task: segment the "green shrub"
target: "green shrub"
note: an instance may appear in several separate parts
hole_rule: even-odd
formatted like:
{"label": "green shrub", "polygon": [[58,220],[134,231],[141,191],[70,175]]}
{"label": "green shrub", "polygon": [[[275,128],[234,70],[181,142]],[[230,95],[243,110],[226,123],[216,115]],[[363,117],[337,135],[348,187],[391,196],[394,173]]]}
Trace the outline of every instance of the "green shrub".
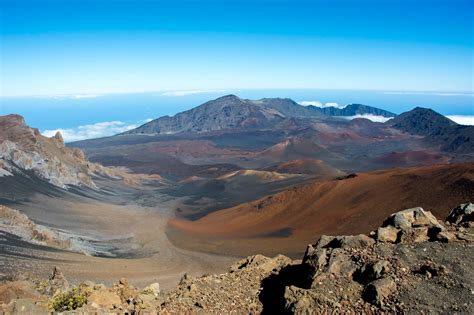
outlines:
{"label": "green shrub", "polygon": [[69,291],[56,294],[49,302],[49,306],[52,310],[61,312],[64,311],[71,311],[81,307],[87,303],[87,299],[90,294],[90,289],[81,289],[76,287]]}

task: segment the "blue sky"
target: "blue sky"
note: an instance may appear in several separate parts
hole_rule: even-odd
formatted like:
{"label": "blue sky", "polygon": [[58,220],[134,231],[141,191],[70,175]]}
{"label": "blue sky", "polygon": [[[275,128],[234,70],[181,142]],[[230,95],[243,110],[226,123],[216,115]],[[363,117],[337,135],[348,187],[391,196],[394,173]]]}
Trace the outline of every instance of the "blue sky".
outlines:
{"label": "blue sky", "polygon": [[347,0],[281,1],[78,1],[46,1],[0,0],[0,93],[4,96],[49,95],[83,93],[110,93],[196,89],[290,89],[295,88],[473,92],[473,0],[393,0],[351,1]]}

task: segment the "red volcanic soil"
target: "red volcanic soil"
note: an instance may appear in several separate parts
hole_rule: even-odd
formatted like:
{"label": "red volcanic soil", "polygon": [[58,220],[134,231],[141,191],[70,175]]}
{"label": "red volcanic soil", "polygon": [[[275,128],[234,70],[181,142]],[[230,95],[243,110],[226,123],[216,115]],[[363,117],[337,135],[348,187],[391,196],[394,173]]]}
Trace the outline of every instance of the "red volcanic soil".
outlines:
{"label": "red volcanic soil", "polygon": [[294,137],[286,140],[256,154],[254,158],[261,160],[267,161],[282,162],[296,159],[307,158],[312,158],[316,157],[324,159],[332,159],[337,158],[337,156],[321,146],[312,141]]}
{"label": "red volcanic soil", "polygon": [[296,159],[298,160],[293,160],[279,164],[273,167],[268,168],[267,170],[273,171],[281,173],[298,174],[307,174],[316,175],[319,177],[333,177],[340,176],[343,172],[333,167],[327,163],[321,160],[315,159]]}
{"label": "red volcanic soil", "polygon": [[289,255],[298,256],[307,243],[314,242],[320,235],[327,234],[333,235],[367,233],[376,228],[391,213],[411,207],[420,206],[441,218],[446,217],[448,211],[457,205],[474,199],[474,163],[451,165],[440,165],[401,169],[393,169],[359,174],[355,177],[315,182],[281,192],[255,201],[212,213],[196,221],[174,219],[169,221],[167,231],[170,238],[176,245],[195,250],[240,255],[262,252],[266,254],[285,253]]}
{"label": "red volcanic soil", "polygon": [[449,157],[439,154],[433,153],[426,151],[408,151],[404,152],[392,152],[388,154],[384,155],[373,160],[374,163],[388,167],[400,166],[405,167],[413,166],[430,165],[442,163],[446,163],[449,161]]}

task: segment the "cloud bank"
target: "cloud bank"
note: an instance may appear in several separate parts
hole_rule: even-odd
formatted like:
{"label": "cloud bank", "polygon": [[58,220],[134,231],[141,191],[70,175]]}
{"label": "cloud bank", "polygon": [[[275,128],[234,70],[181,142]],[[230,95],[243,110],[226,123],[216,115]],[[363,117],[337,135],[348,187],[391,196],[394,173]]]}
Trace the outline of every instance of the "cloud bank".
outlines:
{"label": "cloud bank", "polygon": [[[474,125],[474,115],[446,115],[446,117],[457,123],[461,125]],[[364,115],[346,116],[340,116],[338,117],[350,120],[358,118],[365,118],[370,120],[374,122],[385,122],[392,118],[390,118],[382,116],[380,116],[368,114],[362,114]]]}
{"label": "cloud bank", "polygon": [[45,130],[41,133],[45,136],[52,137],[59,131],[62,135],[65,142],[70,142],[88,139],[110,136],[130,130],[136,128],[142,124],[151,121],[151,119],[146,119],[148,120],[138,122],[134,124],[129,124],[119,121],[100,122],[95,124],[83,125],[73,128],[59,129],[49,130]]}
{"label": "cloud bank", "polygon": [[461,125],[474,125],[474,115],[446,115],[446,117],[457,123]]}
{"label": "cloud bank", "polygon": [[339,104],[335,102],[331,102],[323,103],[319,101],[302,101],[298,103],[303,106],[314,106],[322,108],[329,107],[333,107],[341,109],[346,107],[348,105],[339,105]]}
{"label": "cloud bank", "polygon": [[338,117],[346,119],[351,120],[358,118],[364,118],[370,120],[374,122],[378,122],[382,123],[387,121],[394,117],[387,117],[370,114],[357,114],[359,115],[349,116],[338,116]]}

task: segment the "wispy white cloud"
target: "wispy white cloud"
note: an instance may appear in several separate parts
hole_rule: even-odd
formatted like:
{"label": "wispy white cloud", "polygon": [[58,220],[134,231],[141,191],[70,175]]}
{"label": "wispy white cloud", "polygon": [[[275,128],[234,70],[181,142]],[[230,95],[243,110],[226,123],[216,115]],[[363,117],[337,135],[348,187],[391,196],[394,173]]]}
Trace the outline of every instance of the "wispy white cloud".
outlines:
{"label": "wispy white cloud", "polygon": [[70,96],[75,99],[92,98],[102,97],[101,96],[103,95],[95,94],[78,94]]}
{"label": "wispy white cloud", "polygon": [[447,96],[445,97],[454,96],[461,96],[474,97],[474,93],[466,92],[437,92],[407,91],[389,91],[387,92],[383,92],[383,94],[392,95],[421,95],[442,96]]}
{"label": "wispy white cloud", "polygon": [[100,122],[95,124],[83,125],[73,128],[58,129],[50,130],[45,130],[41,133],[45,136],[52,137],[59,131],[62,135],[65,142],[70,142],[88,139],[110,136],[117,134],[136,128],[143,123],[151,121],[151,119],[146,119],[148,120],[138,122],[133,124],[129,124],[119,121]]}
{"label": "wispy white cloud", "polygon": [[464,125],[474,125],[474,115],[446,115],[446,117],[450,119],[459,124]]}
{"label": "wispy white cloud", "polygon": [[348,105],[339,105],[339,104],[335,102],[331,102],[323,103],[319,101],[302,101],[298,103],[303,106],[314,106],[322,108],[329,107],[333,107],[341,109],[346,107]]}
{"label": "wispy white cloud", "polygon": [[60,94],[56,95],[36,95],[35,98],[39,98],[56,99],[60,100],[63,99],[80,99],[91,98],[95,98],[103,96],[102,94]]}
{"label": "wispy white cloud", "polygon": [[170,97],[184,96],[197,94],[214,93],[223,93],[234,92],[238,92],[241,90],[219,90],[213,89],[215,90],[185,90],[167,91],[160,94],[163,96],[172,96]]}
{"label": "wispy white cloud", "polygon": [[374,122],[380,122],[382,123],[387,121],[392,118],[387,117],[369,114],[357,114],[359,115],[349,116],[338,116],[341,118],[352,120],[358,118],[363,118],[368,119]]}

